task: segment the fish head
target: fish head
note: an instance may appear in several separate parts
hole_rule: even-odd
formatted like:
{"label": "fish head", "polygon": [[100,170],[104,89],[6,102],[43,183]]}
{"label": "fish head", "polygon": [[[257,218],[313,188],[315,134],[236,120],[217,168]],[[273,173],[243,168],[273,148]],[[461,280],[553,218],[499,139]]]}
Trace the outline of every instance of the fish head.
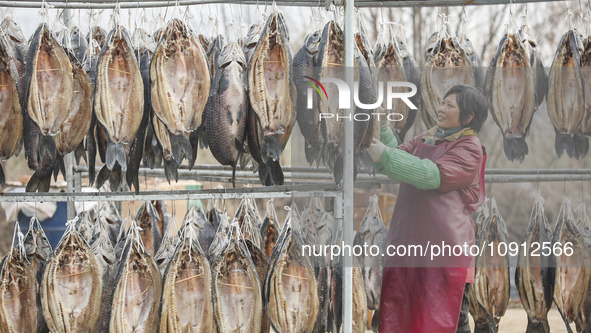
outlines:
{"label": "fish head", "polygon": [[7,16],[0,25],[0,31],[4,32],[12,41],[18,44],[22,44],[26,43],[26,39],[19,24],[9,16]]}
{"label": "fish head", "polygon": [[107,34],[105,30],[98,26],[93,26],[90,30],[88,34],[87,39],[88,44],[91,44],[91,41],[94,40],[96,41],[98,46],[94,51],[96,54],[100,53],[101,48],[104,46],[106,40]]}
{"label": "fish head", "polygon": [[249,30],[246,37],[244,41],[244,45],[247,49],[251,49],[255,47],[259,40],[263,28],[261,24],[257,23],[250,26]]}
{"label": "fish head", "polygon": [[465,52],[469,55],[475,53],[474,48],[472,43],[468,36],[465,34],[463,34],[460,39],[459,42],[460,45]]}
{"label": "fish head", "polygon": [[203,34],[199,34],[198,39],[200,43],[204,50],[208,50],[210,43],[211,45],[212,40],[213,39],[209,37],[205,37]]}
{"label": "fish head", "polygon": [[429,58],[429,54],[430,55],[437,52],[436,51],[441,40],[438,33],[434,32],[429,38],[427,42],[427,46],[425,51],[426,53],[426,58]]}
{"label": "fish head", "polygon": [[397,45],[399,52],[399,53],[402,58],[406,58],[410,56],[410,54],[408,50],[408,47],[405,41],[401,39],[397,39]]}
{"label": "fish head", "polygon": [[77,50],[81,48],[87,48],[88,44],[86,40],[82,35],[78,27],[73,27],[70,33],[70,40],[72,49]]}
{"label": "fish head", "polygon": [[135,48],[137,48],[142,54],[146,50],[151,53],[155,53],[154,52],[156,48],[156,43],[153,37],[145,30],[141,28],[137,28],[133,33],[132,38]]}
{"label": "fish head", "polygon": [[247,67],[246,58],[242,50],[242,49],[236,41],[234,41],[225,45],[222,50],[217,60],[217,64],[218,68],[223,68],[230,64],[231,62],[235,62],[239,64],[244,69]]}
{"label": "fish head", "polygon": [[310,34],[309,34],[305,37],[304,44],[303,44],[309,54],[317,54],[318,52],[320,42],[322,35],[321,31],[316,31]]}

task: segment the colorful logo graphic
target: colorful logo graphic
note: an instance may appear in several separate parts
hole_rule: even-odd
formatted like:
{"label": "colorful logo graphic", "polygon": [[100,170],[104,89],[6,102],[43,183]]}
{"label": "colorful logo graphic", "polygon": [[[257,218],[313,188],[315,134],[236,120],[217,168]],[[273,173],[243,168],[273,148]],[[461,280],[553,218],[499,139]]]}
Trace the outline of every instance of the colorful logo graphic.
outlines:
{"label": "colorful logo graphic", "polygon": [[327,93],[323,85],[318,81],[308,76],[304,76],[304,78],[308,79],[314,82],[315,84],[312,83],[307,81],[303,81],[306,83],[316,90],[317,91],[320,98],[322,101],[322,95],[319,88],[317,87],[320,87],[324,93],[326,97],[327,100],[328,98]]}

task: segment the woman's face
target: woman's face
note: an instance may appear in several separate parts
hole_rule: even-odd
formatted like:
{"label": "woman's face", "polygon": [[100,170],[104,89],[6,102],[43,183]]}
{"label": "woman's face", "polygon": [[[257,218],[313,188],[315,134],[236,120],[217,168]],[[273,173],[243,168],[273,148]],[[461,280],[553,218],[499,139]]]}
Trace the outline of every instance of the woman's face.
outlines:
{"label": "woman's face", "polygon": [[460,110],[456,101],[456,96],[457,95],[453,94],[446,97],[442,102],[439,107],[437,112],[438,118],[438,126],[444,129],[449,129],[462,126],[459,119],[460,115]]}

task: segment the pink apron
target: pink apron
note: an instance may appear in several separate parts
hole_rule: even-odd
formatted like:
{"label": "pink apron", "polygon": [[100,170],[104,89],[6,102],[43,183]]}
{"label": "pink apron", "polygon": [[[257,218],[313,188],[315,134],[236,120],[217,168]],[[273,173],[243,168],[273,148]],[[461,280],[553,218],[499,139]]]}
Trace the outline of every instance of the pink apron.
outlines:
{"label": "pink apron", "polygon": [[[379,333],[420,333],[425,332],[456,333],[467,274],[472,258],[468,256],[449,256],[433,260],[428,256],[398,257],[386,256],[383,274],[380,309]],[[404,182],[400,186],[387,240],[387,245],[421,245],[425,248],[430,244],[462,245],[467,242],[469,246],[475,243],[473,223],[469,214],[479,206],[484,198],[484,156],[480,176],[480,196],[478,204],[466,206],[457,190],[443,193],[436,190],[421,190]],[[413,155],[435,161],[462,139],[450,142],[445,142],[437,146],[425,144],[420,142]]]}

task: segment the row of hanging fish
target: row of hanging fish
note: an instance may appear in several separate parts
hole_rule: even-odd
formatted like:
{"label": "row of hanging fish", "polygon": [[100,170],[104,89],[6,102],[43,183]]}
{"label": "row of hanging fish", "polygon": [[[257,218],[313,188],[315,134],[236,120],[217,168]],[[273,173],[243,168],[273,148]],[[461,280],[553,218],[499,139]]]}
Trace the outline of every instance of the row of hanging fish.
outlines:
{"label": "row of hanging fish", "polygon": [[[218,161],[235,169],[242,156],[248,153],[257,164],[262,182],[267,185],[284,183],[279,160],[295,122],[295,89],[293,85],[288,32],[281,13],[275,9],[266,20],[255,25],[247,39],[251,43],[243,47],[243,40],[225,42],[221,35],[214,40],[198,37],[183,20],[174,18],[153,37],[139,27],[132,36],[115,18],[115,26],[108,34],[99,27],[93,27],[85,39],[76,27],[68,34],[62,31],[58,39],[45,23],[40,25],[28,45],[17,23],[7,17],[1,26],[0,51],[2,74],[0,88],[2,95],[2,135],[0,157],[6,159],[20,151],[22,132],[28,166],[35,171],[26,191],[48,191],[52,174],[56,178],[60,171],[65,174],[63,156],[75,150],[77,162],[88,157],[91,184],[96,180],[99,187],[109,180],[112,191],[121,188],[124,183],[139,190],[138,171],[143,160],[145,166],[153,168],[163,162],[167,179],[178,179],[177,169],[185,158],[194,166],[199,145],[208,146]],[[94,171],[97,152],[104,165],[97,176]],[[0,169],[0,183],[4,184],[4,172]]]}
{"label": "row of hanging fish", "polygon": [[[12,332],[187,332],[269,332],[271,327],[278,332],[340,332],[342,325],[342,269],[327,259],[309,255],[303,251],[303,245],[331,244],[342,239],[342,228],[337,227],[333,215],[325,210],[320,199],[316,197],[301,214],[293,206],[281,228],[271,199],[268,203],[265,218],[261,218],[253,199],[243,199],[230,222],[224,209],[214,202],[205,212],[192,205],[181,224],[168,213],[164,202],[145,202],[134,217],[123,220],[112,203],[100,203],[92,214],[83,213],[67,224],[67,230],[53,252],[37,220],[33,218],[26,237],[15,229],[15,244],[0,266],[0,287],[6,295],[0,303],[0,330]],[[353,332],[365,332],[367,307],[374,309],[379,305],[379,267],[369,263],[356,263],[354,269]],[[385,239],[385,231],[375,199],[365,218],[356,240],[379,244]]]}
{"label": "row of hanging fish", "polygon": [[[591,227],[584,205],[580,205],[578,217],[574,218],[568,199],[564,198],[554,231],[551,230],[544,210],[544,200],[538,191],[525,235],[519,247],[515,280],[522,306],[527,313],[528,323],[526,331],[545,333],[550,332],[547,315],[554,301],[565,323],[568,332],[573,332],[570,323],[575,322],[577,332],[585,332],[591,328],[589,317],[591,312],[589,286],[591,275]],[[478,238],[478,246],[483,250],[476,259],[476,270],[475,283],[470,291],[470,312],[474,319],[476,332],[498,332],[498,325],[508,306],[510,286],[508,251],[502,255],[496,250],[500,244],[507,244],[507,229],[493,198],[490,203],[490,210],[486,202],[481,208],[475,223],[475,231]],[[539,247],[543,244],[566,244],[569,241],[573,253],[560,252],[555,255],[544,255]]]}

